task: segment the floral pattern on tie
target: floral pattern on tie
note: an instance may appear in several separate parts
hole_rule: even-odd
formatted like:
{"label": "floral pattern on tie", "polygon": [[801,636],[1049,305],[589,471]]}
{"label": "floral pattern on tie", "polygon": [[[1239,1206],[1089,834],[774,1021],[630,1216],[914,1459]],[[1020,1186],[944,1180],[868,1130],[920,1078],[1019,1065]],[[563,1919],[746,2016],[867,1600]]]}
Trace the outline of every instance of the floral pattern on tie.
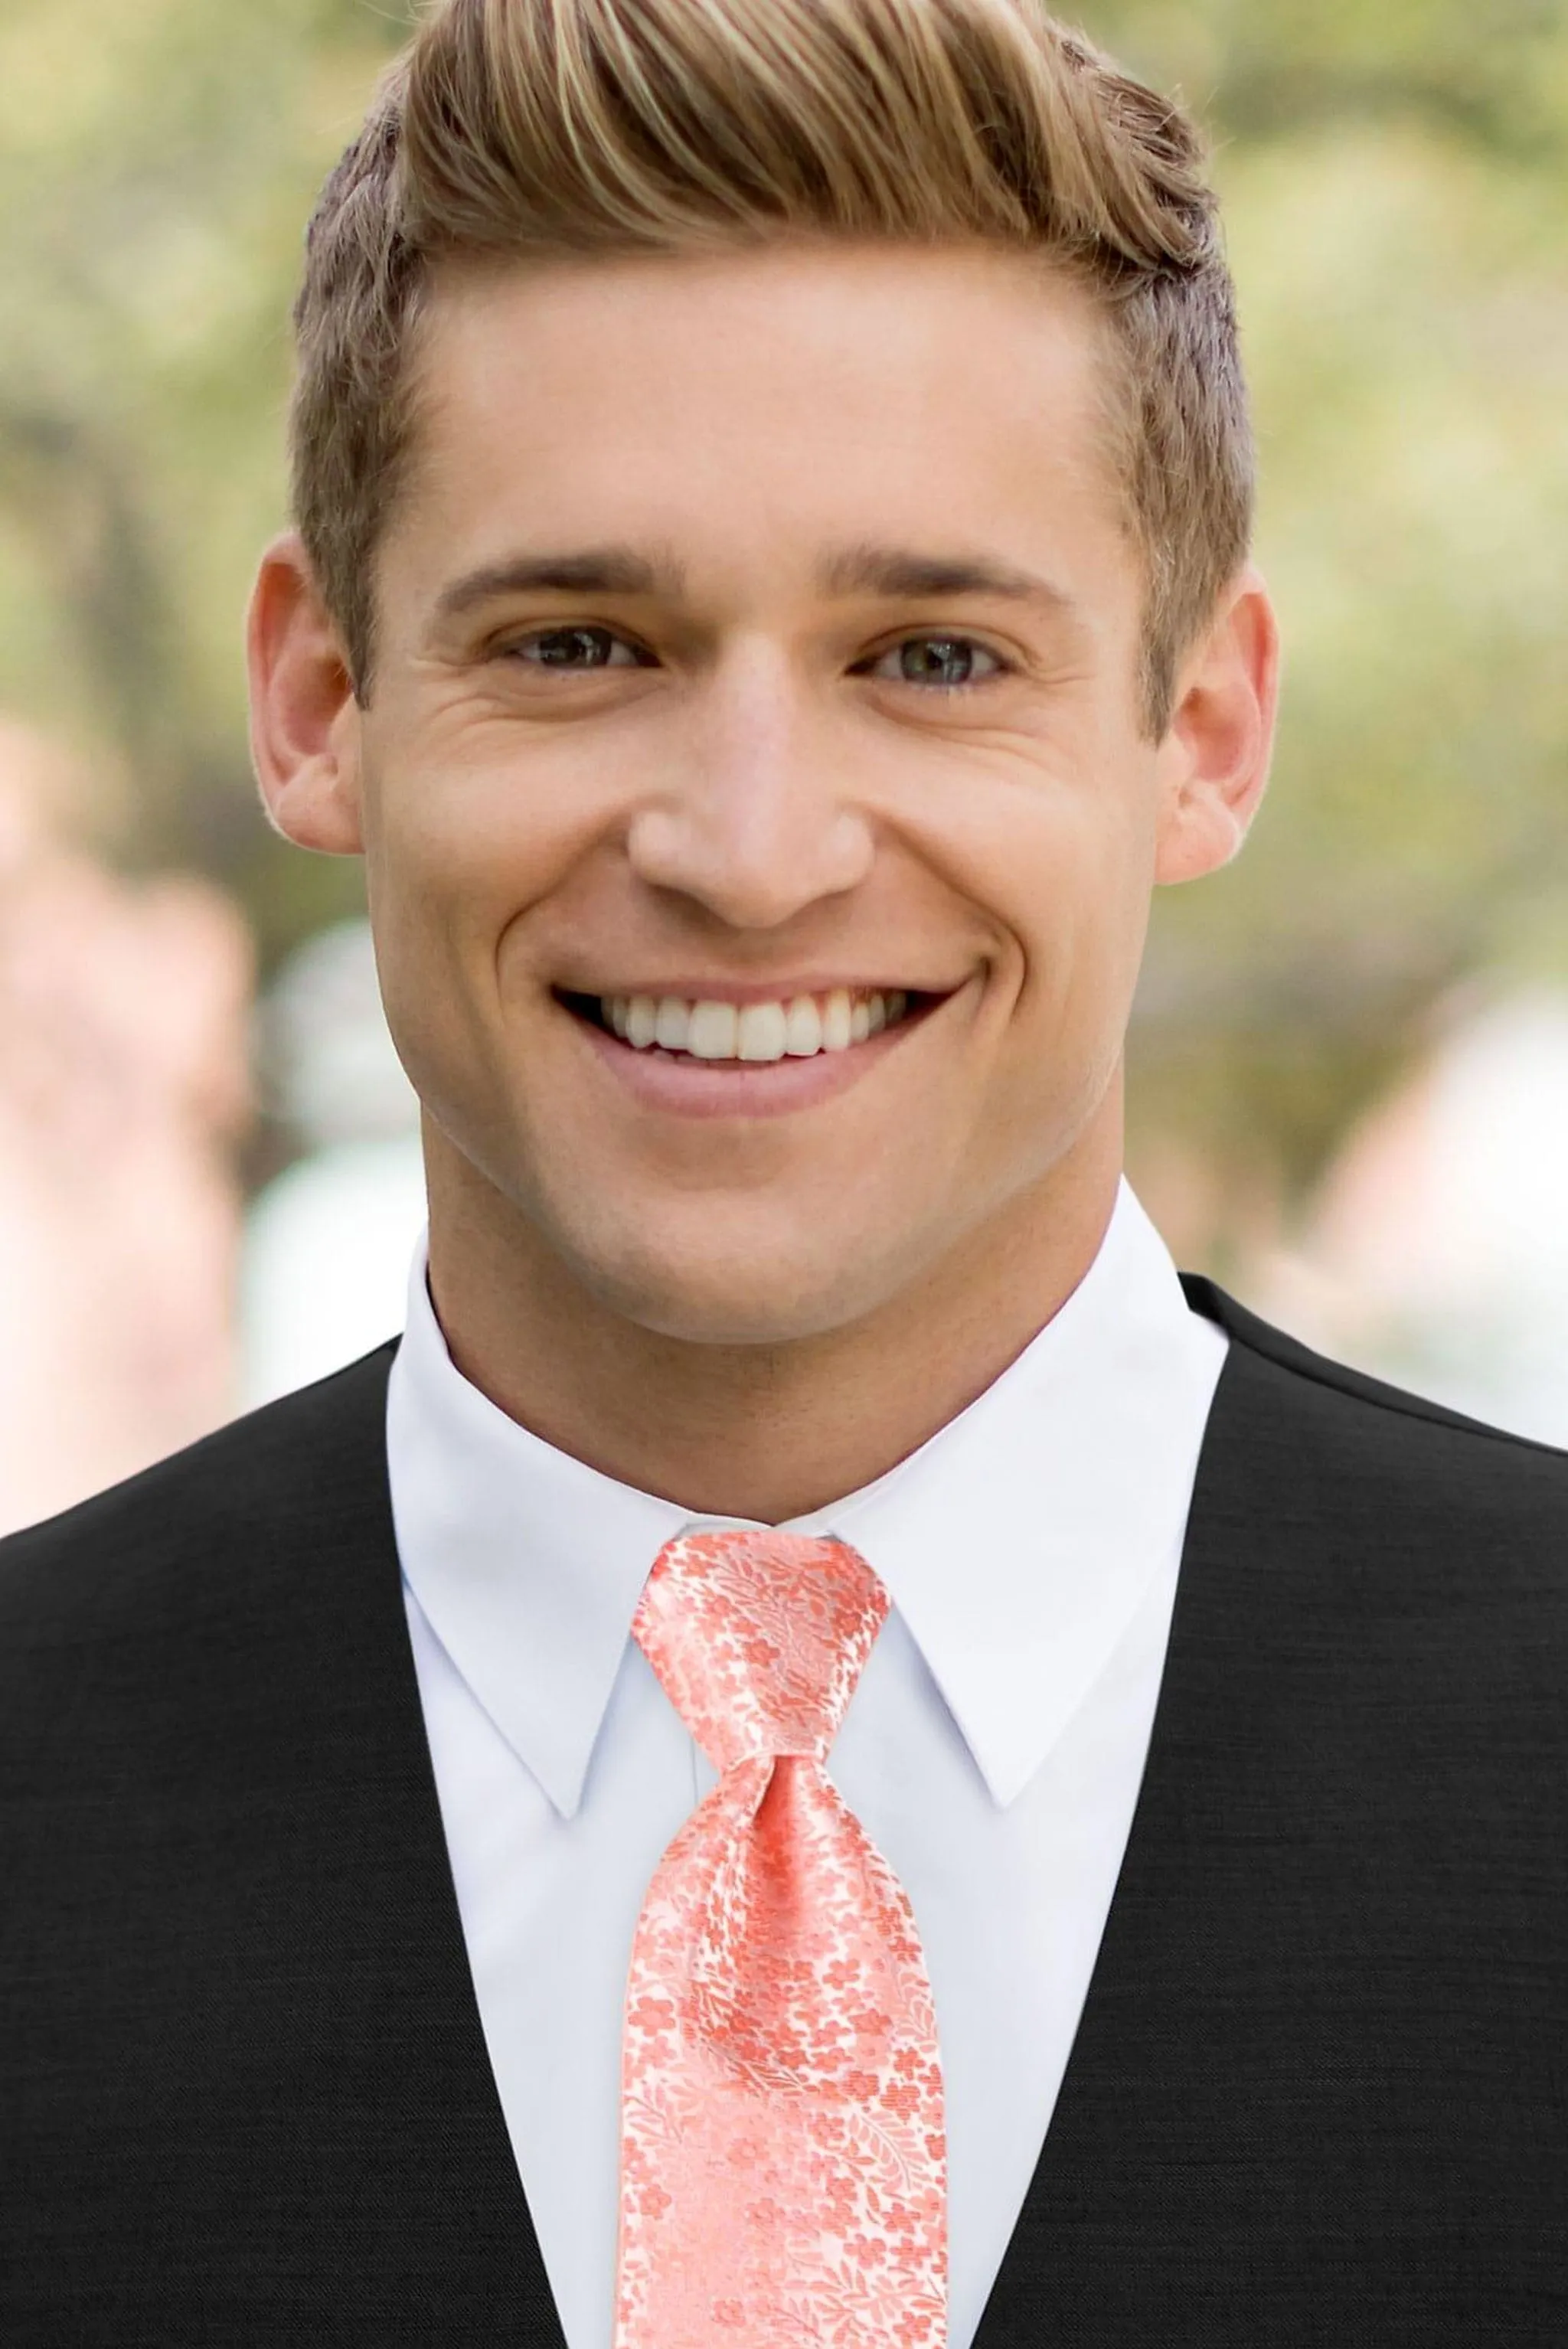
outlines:
{"label": "floral pattern on tie", "polygon": [[942,2080],[930,1987],[908,1897],[825,1774],[824,1762],[890,1602],[870,1568],[847,1544],[780,1534],[738,1532],[678,1537],[656,1559],[632,1629],[674,1704],[721,1775],[656,1868],[634,1934],[625,2010],[616,2349],[942,2349],[946,2331],[946,2164]]}

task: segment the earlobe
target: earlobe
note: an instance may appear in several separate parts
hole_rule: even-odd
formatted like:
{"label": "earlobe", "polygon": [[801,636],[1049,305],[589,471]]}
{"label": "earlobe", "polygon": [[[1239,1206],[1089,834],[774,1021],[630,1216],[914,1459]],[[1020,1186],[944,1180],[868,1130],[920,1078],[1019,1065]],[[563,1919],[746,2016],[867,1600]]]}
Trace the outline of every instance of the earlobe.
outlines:
{"label": "earlobe", "polygon": [[1262,576],[1249,564],[1230,589],[1212,625],[1183,667],[1174,714],[1161,750],[1161,802],[1155,879],[1165,885],[1197,878],[1219,869],[1238,853],[1266,789],[1278,696],[1279,636],[1273,605]]}
{"label": "earlobe", "polygon": [[339,635],[322,600],[308,557],[296,533],[276,539],[263,556],[250,606],[247,632],[253,761],[267,812],[277,830],[298,845],[334,854],[361,854],[359,715]]}

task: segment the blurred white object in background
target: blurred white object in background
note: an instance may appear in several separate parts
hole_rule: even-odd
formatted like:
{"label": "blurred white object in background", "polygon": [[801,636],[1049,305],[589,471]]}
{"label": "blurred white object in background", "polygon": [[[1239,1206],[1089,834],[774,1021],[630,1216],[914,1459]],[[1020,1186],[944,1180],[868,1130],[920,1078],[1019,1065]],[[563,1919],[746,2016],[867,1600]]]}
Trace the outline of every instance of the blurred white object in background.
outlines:
{"label": "blurred white object in background", "polygon": [[246,1219],[239,1293],[243,1405],[263,1403],[344,1365],[402,1329],[409,1257],[426,1216],[418,1102],[397,1060],[382,1013],[368,923],[350,920],[316,935],[291,957],[269,993],[261,1013],[261,1066],[270,1108],[297,1132],[307,1154],[260,1192]]}
{"label": "blurred white object in background", "polygon": [[0,1531],[35,1522],[143,1467],[222,1423],[236,1403],[232,1314],[240,1206],[232,1147],[247,1111],[246,1029],[253,974],[248,931],[231,901],[207,883],[178,876],[126,882],[70,843],[69,795],[56,789],[64,763],[49,744],[18,728],[0,725]]}
{"label": "blurred white object in background", "polygon": [[1271,1260],[1249,1288],[1260,1309],[1326,1350],[1488,1421],[1559,1445],[1568,1445],[1568,991],[1538,988],[1515,995],[1464,1019],[1416,1073],[1368,1113],[1353,1133],[1326,1177],[1302,1246]]}

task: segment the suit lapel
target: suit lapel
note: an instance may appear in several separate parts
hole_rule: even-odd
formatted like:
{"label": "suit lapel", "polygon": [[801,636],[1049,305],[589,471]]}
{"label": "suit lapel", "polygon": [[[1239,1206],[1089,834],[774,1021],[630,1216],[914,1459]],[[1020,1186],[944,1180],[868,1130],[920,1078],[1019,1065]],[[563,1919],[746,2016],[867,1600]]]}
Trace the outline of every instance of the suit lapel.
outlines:
{"label": "suit lapel", "polygon": [[[340,2052],[323,2079],[315,2127],[302,2133],[314,2148],[313,2192],[341,2234],[424,2282],[396,2314],[382,2307],[377,2342],[506,2337],[524,2349],[562,2349],[562,2336],[500,2108],[472,1987],[411,1654],[387,1485],[384,1428],[388,1350],[335,1383],[331,1409],[315,1413],[327,1537],[301,1577],[301,1627],[316,1657],[287,1712],[300,1758],[294,1835],[303,1842],[291,1879],[311,1885],[329,1913],[279,1927],[317,1943],[325,1930],[343,1942],[340,1962],[319,1977],[331,2013],[314,2018],[313,2036]],[[340,2104],[345,2074],[372,2089],[347,2126]],[[327,1714],[313,1684],[329,1677],[341,1692]],[[335,2231],[331,2222],[310,2231],[310,2253]]]}
{"label": "suit lapel", "polygon": [[[1257,1685],[1241,1686],[1234,1665],[1253,1649],[1259,1577],[1249,1572],[1258,1520],[1249,1516],[1244,1492],[1249,1420],[1255,1406],[1252,1358],[1233,1347],[1217,1390],[1197,1475],[1166,1662],[1141,1787],[1120,1874],[1057,2104],[1016,2227],[975,2339],[975,2349],[1037,2349],[1041,2343],[1142,2344],[1174,2337],[1169,2295],[1193,2260],[1206,2261],[1207,2172],[1233,2145],[1236,1984],[1249,1979],[1243,1938],[1257,1890],[1251,1868],[1289,1827],[1264,1806],[1253,1816],[1237,1871],[1235,1782],[1229,1762]],[[1249,1899],[1237,1900],[1246,1873]]]}

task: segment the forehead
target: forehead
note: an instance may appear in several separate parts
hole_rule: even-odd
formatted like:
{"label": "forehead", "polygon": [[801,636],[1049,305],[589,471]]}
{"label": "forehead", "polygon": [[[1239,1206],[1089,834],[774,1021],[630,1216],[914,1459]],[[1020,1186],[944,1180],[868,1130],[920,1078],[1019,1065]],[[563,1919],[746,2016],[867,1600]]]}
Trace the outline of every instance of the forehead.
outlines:
{"label": "forehead", "polygon": [[766,543],[782,573],[833,541],[959,537],[1022,561],[1045,551],[1112,564],[1126,554],[1109,418],[1109,332],[1090,295],[1039,258],[990,248],[788,243],[709,255],[449,266],[434,282],[414,362],[416,434],[407,488],[392,533],[409,562],[478,558],[521,538],[564,544],[575,538],[658,541],[721,573],[728,557]]}

